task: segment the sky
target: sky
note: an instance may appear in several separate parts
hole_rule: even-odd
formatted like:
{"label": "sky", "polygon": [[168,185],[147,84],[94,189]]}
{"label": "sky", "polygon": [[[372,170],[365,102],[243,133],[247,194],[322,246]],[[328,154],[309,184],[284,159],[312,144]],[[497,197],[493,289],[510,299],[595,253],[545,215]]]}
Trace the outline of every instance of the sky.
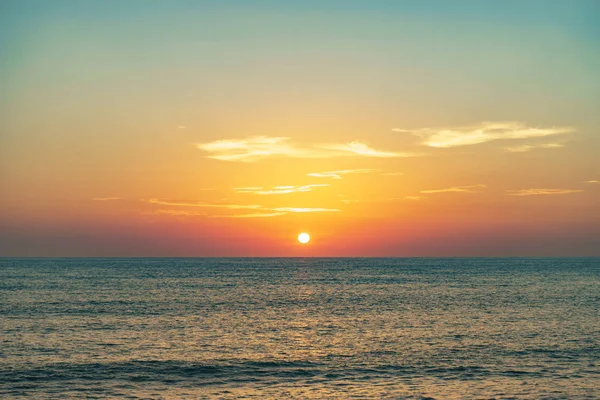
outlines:
{"label": "sky", "polygon": [[[118,1],[6,0],[0,7],[0,256],[54,257],[291,256],[403,257],[410,256],[600,256],[600,3],[594,0],[457,1],[349,0],[231,1],[138,0]],[[296,238],[301,231],[312,235],[309,244],[301,245]]]}

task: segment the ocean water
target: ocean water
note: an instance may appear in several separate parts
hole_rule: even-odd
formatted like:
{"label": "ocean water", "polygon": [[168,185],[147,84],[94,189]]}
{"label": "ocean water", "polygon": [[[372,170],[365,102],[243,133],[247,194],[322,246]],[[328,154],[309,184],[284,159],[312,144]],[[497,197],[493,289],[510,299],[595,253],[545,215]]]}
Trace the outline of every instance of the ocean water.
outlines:
{"label": "ocean water", "polygon": [[326,398],[461,399],[600,399],[600,258],[547,259],[543,258],[515,259],[490,258],[450,259],[308,259],[0,259],[0,398],[262,398],[322,399]]}

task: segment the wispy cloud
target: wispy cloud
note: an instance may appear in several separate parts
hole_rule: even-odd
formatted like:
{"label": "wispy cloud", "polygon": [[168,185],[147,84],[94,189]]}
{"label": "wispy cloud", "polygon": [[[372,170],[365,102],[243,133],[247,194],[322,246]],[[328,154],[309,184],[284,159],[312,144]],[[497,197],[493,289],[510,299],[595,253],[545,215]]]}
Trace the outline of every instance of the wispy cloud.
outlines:
{"label": "wispy cloud", "polygon": [[192,207],[222,208],[233,210],[244,209],[260,209],[263,207],[260,205],[251,205],[239,204],[219,203],[195,202],[173,201],[161,200],[154,198],[146,200],[141,200],[143,201],[152,204],[169,206]]}
{"label": "wispy cloud", "polygon": [[406,196],[405,195],[404,200],[414,201],[418,201],[424,199],[424,197],[422,196]]}
{"label": "wispy cloud", "polygon": [[505,147],[504,149],[509,152],[527,152],[534,149],[539,148],[547,149],[560,148],[564,147],[564,144],[556,143],[548,143],[544,144],[527,144],[509,147]]}
{"label": "wispy cloud", "polygon": [[351,156],[374,157],[405,157],[418,155],[410,153],[401,153],[376,150],[363,143],[358,141],[342,144],[319,144],[306,147],[300,147],[290,143],[288,137],[276,137],[259,136],[239,139],[227,139],[204,143],[196,143],[197,148],[209,153],[208,157],[219,160],[228,161],[251,162],[270,157],[317,158]]}
{"label": "wispy cloud", "polygon": [[218,215],[211,215],[210,218],[263,218],[281,216],[287,214],[286,212],[255,212],[257,213],[240,214]]}
{"label": "wispy cloud", "polygon": [[516,196],[521,196],[542,195],[555,195],[568,194],[573,193],[582,192],[582,190],[574,189],[521,189],[517,190],[507,190],[507,195]]}
{"label": "wispy cloud", "polygon": [[121,200],[121,197],[99,197],[95,198],[92,198],[92,201],[108,201]]}
{"label": "wispy cloud", "polygon": [[282,137],[273,137],[260,136],[241,139],[231,139],[219,140],[207,143],[200,143],[195,145],[200,149],[213,154],[208,157],[226,161],[234,161],[251,162],[263,158],[271,156],[277,156],[300,157],[305,156],[304,152],[298,150],[286,142],[290,138]]}
{"label": "wispy cloud", "polygon": [[201,212],[185,210],[164,209],[154,210],[149,214],[179,216],[200,216],[212,218],[261,218],[281,216],[292,213],[337,212],[341,212],[341,209],[317,208],[282,207],[276,208],[269,208],[265,207],[256,212],[240,214],[209,214],[205,212]]}
{"label": "wispy cloud", "polygon": [[316,173],[308,173],[307,176],[323,178],[342,179],[342,175],[353,174],[361,174],[370,173],[376,171],[376,169],[350,169],[346,170],[340,170],[324,172]]}
{"label": "wispy cloud", "polygon": [[317,146],[323,149],[332,150],[335,152],[339,152],[339,155],[348,155],[348,153],[354,155],[368,157],[388,158],[399,157],[410,157],[417,156],[422,154],[403,152],[393,152],[376,150],[370,147],[366,144],[358,141],[354,141],[344,144],[322,144]]}
{"label": "wispy cloud", "polygon": [[593,184],[599,184],[600,182],[600,181],[596,180],[587,180],[589,181],[585,181],[584,183]]}
{"label": "wispy cloud", "polygon": [[177,126],[178,129],[187,129],[187,126],[181,125]]}
{"label": "wispy cloud", "polygon": [[255,218],[272,217],[284,215],[287,213],[283,212],[260,212],[241,214],[211,214],[204,212],[192,211],[188,210],[172,209],[160,209],[149,212],[143,212],[143,214],[160,215],[165,215],[179,217],[195,217],[218,218]]}
{"label": "wispy cloud", "polygon": [[266,195],[285,194],[301,192],[309,192],[313,190],[313,188],[320,187],[325,187],[330,186],[327,184],[308,184],[310,185],[294,186],[276,186],[272,188],[255,187],[235,188],[233,189],[238,193],[251,193],[261,195]]}
{"label": "wispy cloud", "polygon": [[237,188],[234,188],[233,190],[238,193],[253,193],[255,192],[263,189],[263,187],[241,187]]}
{"label": "wispy cloud", "polygon": [[[202,216],[212,218],[256,218],[280,216],[292,213],[332,212],[341,212],[340,209],[313,207],[267,207],[259,205],[197,202],[173,201],[161,200],[154,198],[146,200],[141,200],[147,203],[160,206],[183,207],[201,207],[222,209],[231,211],[231,213],[223,214],[210,214],[206,212],[202,212],[178,209],[159,209],[148,213],[150,214],[180,216]],[[247,213],[235,213],[241,210],[252,210],[255,212]]]}
{"label": "wispy cloud", "polygon": [[182,210],[162,209],[158,209],[160,210],[155,210],[150,213],[151,214],[161,215],[182,216],[207,216],[208,214],[206,213],[194,211]]}
{"label": "wispy cloud", "polygon": [[282,212],[289,213],[287,212],[298,213],[322,212],[341,212],[341,210],[339,209],[321,208],[308,208],[288,207],[282,207],[278,208],[274,208],[271,210]]}
{"label": "wispy cloud", "polygon": [[576,130],[571,127],[554,127],[548,128],[530,127],[520,122],[484,122],[474,126],[450,128],[427,128],[412,130],[405,130],[396,128],[392,131],[409,133],[423,138],[422,144],[432,147],[443,148],[478,144],[501,139],[521,139],[536,138],[562,134],[572,133]]}
{"label": "wispy cloud", "polygon": [[439,189],[423,190],[419,192],[421,193],[428,194],[439,193],[454,192],[471,193],[476,191],[476,189],[482,189],[488,187],[485,185],[480,184],[476,185],[461,186],[446,188]]}

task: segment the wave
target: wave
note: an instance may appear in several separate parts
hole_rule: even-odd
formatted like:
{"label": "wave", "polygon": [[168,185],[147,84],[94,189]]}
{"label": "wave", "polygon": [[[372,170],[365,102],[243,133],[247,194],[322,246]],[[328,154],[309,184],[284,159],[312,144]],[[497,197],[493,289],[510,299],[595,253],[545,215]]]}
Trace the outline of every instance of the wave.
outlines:
{"label": "wave", "polygon": [[183,361],[131,361],[118,363],[86,363],[82,364],[68,363],[55,363],[40,368],[0,370],[0,380],[7,383],[73,380],[83,380],[96,381],[116,379],[135,381],[146,381],[170,379],[211,378],[248,378],[264,376],[281,377],[306,376],[313,376],[321,373],[321,366],[312,363],[298,362],[251,361],[234,364],[201,364]]}
{"label": "wave", "polygon": [[367,380],[372,378],[393,377],[406,379],[432,377],[447,380],[462,380],[483,379],[493,376],[540,376],[551,372],[546,370],[529,371],[519,370],[492,370],[477,366],[452,366],[446,367],[434,366],[388,365],[355,365],[349,368],[305,361],[248,361],[234,363],[206,364],[183,361],[129,361],[117,363],[58,363],[30,369],[16,368],[0,371],[0,381],[7,383],[70,381],[74,380],[95,381],[117,380],[134,382],[157,381],[168,383],[176,383],[186,380],[194,380],[196,384],[255,381],[269,379],[281,380],[319,378],[324,379],[336,379]]}

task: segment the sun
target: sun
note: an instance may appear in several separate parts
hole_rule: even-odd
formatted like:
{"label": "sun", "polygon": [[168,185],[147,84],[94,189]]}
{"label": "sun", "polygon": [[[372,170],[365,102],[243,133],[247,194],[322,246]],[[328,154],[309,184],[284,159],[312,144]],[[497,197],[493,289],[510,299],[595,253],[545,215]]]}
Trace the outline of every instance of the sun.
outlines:
{"label": "sun", "polygon": [[310,240],[310,235],[307,233],[303,232],[298,235],[298,241],[303,244],[305,244],[309,242]]}

